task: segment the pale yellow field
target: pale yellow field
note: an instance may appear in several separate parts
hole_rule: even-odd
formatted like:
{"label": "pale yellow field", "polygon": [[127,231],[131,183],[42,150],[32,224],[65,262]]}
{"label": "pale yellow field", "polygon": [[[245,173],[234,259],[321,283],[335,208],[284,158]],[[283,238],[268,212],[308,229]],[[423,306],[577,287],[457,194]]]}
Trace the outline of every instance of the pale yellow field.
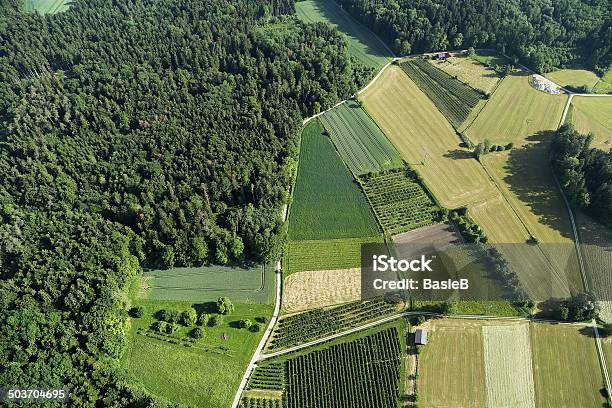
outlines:
{"label": "pale yellow field", "polygon": [[452,76],[456,76],[459,80],[476,89],[481,90],[488,94],[492,92],[501,78],[494,69],[488,67],[466,56],[453,56],[445,61],[433,60],[428,60],[437,67],[443,70]]}
{"label": "pale yellow field", "polygon": [[486,200],[498,194],[480,165],[471,157],[471,152],[459,146],[460,141],[453,128],[433,104],[403,72],[398,66],[390,66],[368,90],[361,94],[361,98],[366,108],[401,154],[422,176],[429,187],[443,206],[450,208],[455,208]]}
{"label": "pale yellow field", "polygon": [[498,144],[513,142],[518,145],[529,143],[537,132],[549,130],[554,130],[558,127],[568,95],[550,95],[532,88],[528,82],[529,75],[521,72],[516,72],[503,79],[492,96],[477,118],[465,132],[474,143],[488,139]]}
{"label": "pale yellow field", "polygon": [[596,85],[599,80],[599,77],[591,71],[579,69],[561,69],[545,74],[545,77],[562,86],[572,86],[576,87],[581,86],[586,86],[592,88]]}
{"label": "pale yellow field", "polygon": [[360,268],[350,268],[352,269],[308,271],[291,274],[285,281],[283,299],[283,309],[286,313],[290,313],[355,301],[360,299],[361,295],[361,276]]}
{"label": "pale yellow field", "polygon": [[588,133],[592,132],[595,136],[591,147],[596,147],[602,149],[607,150],[612,148],[612,97],[574,97],[572,101],[571,122],[578,131],[582,133]]}
{"label": "pale yellow field", "polygon": [[529,408],[535,408],[535,400],[534,381],[532,367],[532,357],[529,333],[529,325],[525,323],[512,325],[494,326],[482,326],[483,337],[487,399],[487,406],[498,408],[506,407]]}

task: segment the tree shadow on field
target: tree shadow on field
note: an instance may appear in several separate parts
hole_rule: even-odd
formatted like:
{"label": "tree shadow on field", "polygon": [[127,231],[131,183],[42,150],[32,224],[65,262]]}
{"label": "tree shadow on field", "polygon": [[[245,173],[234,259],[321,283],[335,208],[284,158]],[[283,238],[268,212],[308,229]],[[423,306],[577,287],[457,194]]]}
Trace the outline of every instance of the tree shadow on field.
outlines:
{"label": "tree shadow on field", "polygon": [[590,338],[596,338],[595,332],[593,328],[588,326],[586,326],[579,329],[578,332],[583,335]]}
{"label": "tree shadow on field", "polygon": [[457,150],[448,151],[445,155],[444,153],[444,157],[449,158],[456,160],[469,159],[473,159],[474,157],[473,153],[471,151],[459,149],[455,149]]}
{"label": "tree shadow on field", "polygon": [[205,314],[209,314],[218,313],[218,309],[216,303],[217,302],[203,302],[205,303],[200,303],[192,304],[192,306],[195,310],[198,315],[205,313]]}
{"label": "tree shadow on field", "polygon": [[550,227],[567,238],[572,238],[570,228],[562,229],[562,225],[568,223],[568,215],[560,196],[560,192],[554,180],[553,172],[550,162],[550,145],[554,135],[555,131],[541,131],[527,138],[529,143],[519,148],[511,150],[504,168],[507,174],[504,179],[512,193],[516,195],[518,199],[524,203],[537,218],[539,222]]}

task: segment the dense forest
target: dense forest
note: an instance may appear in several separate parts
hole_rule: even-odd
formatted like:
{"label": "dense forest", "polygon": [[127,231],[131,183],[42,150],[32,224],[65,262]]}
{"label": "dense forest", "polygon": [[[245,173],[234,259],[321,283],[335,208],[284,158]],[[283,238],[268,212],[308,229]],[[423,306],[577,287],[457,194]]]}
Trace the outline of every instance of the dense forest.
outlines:
{"label": "dense forest", "polygon": [[117,360],[123,351],[128,288],[144,267],[271,260],[281,251],[283,226],[280,211],[295,169],[301,119],[354,93],[364,69],[350,60],[346,40],[327,24],[303,24],[291,15],[294,9],[292,0],[76,0],[67,12],[49,16],[24,13],[20,1],[12,0],[0,4],[0,328],[0,382],[4,387],[70,387],[70,406],[145,406],[156,403],[123,378]]}
{"label": "dense forest", "polygon": [[553,163],[561,184],[570,202],[574,207],[585,209],[599,221],[612,227],[612,183],[612,150],[606,151],[590,147],[593,136],[580,134],[570,125],[564,125],[557,131],[553,145]]}
{"label": "dense forest", "polygon": [[483,48],[496,48],[520,60],[539,71],[548,71],[555,67],[579,61],[595,69],[600,73],[612,63],[612,6],[609,0],[400,0],[338,0],[352,15],[377,33],[401,55],[440,50],[467,48],[471,46]]}

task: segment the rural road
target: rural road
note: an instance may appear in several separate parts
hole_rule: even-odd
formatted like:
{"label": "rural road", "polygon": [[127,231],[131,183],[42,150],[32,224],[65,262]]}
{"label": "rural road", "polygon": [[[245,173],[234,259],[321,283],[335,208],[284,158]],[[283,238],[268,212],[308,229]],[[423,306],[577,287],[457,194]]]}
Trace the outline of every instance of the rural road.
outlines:
{"label": "rural road", "polygon": [[519,317],[506,317],[479,315],[445,315],[440,313],[417,311],[407,311],[380,319],[348,330],[339,333],[315,340],[275,352],[267,354],[260,354],[260,360],[268,359],[280,356],[323,343],[345,336],[373,327],[408,316],[415,316],[422,315],[441,318],[448,317],[456,319],[477,320],[506,321],[518,321],[547,323],[567,325],[572,325],[585,326],[590,324],[572,322],[568,322],[546,319],[529,318]]}
{"label": "rural road", "polygon": [[[349,330],[276,352],[267,354],[261,354],[268,340],[279,317],[282,299],[282,263],[279,259],[276,277],[276,299],[274,311],[269,324],[257,348],[250,361],[233,401],[232,408],[238,408],[243,393],[246,388],[249,379],[258,361],[275,357],[316,345],[372,327],[392,321],[405,316],[416,315],[425,315],[437,317],[445,317],[445,315],[427,312],[405,312],[378,320]],[[549,320],[522,318],[507,318],[492,316],[453,315],[452,318],[467,319],[533,321],[560,324],[575,324],[584,325],[584,323],[572,323]],[[557,180],[557,184],[566,203],[575,237],[575,241],[582,275],[585,283],[585,289],[589,290],[584,269],[582,255],[580,250],[579,239],[572,210]],[[595,331],[597,348],[609,396],[612,395],[612,389],[606,363],[596,322],[592,320],[591,324]],[[597,97],[612,97],[612,95],[600,94],[579,94],[573,93],[555,83],[560,88],[570,95],[561,119],[560,126],[564,123],[574,96]],[[387,68],[396,61],[416,55],[401,57],[395,57],[381,69],[373,79],[363,88],[355,93],[358,95],[364,92],[377,81]],[[345,99],[331,107],[317,114],[303,120],[304,125],[316,118],[345,103],[349,100]],[[288,208],[286,204],[283,209],[283,220],[287,222]],[[531,69],[519,64],[521,68],[533,73]],[[464,52],[468,50],[455,50],[450,52]],[[430,55],[434,53],[418,55]]]}

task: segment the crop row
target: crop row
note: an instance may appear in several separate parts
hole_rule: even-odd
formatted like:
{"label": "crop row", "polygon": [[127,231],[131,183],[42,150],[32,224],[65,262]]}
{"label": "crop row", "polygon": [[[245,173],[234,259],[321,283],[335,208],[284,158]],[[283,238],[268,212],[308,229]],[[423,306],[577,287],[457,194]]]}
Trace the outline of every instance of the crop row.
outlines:
{"label": "crop row", "polygon": [[367,115],[355,101],[348,101],[322,116],[322,122],[330,134],[331,138],[340,154],[353,174],[358,175],[386,170],[402,166],[402,160],[399,154],[372,120]]}
{"label": "crop row", "polygon": [[381,299],[361,302],[353,302],[337,307],[314,310],[286,317],[279,321],[270,341],[269,349],[281,349],[304,343],[314,339],[334,334],[351,328],[368,321],[374,320],[382,316],[391,314],[395,311],[395,307]]}
{"label": "crop row", "polygon": [[399,394],[398,386],[400,373],[401,349],[397,330],[393,327],[367,337],[332,346],[327,349],[315,351],[286,361],[287,380],[286,397],[287,407],[294,408],[314,407],[319,408],[393,408],[397,406]]}
{"label": "crop row", "polygon": [[463,123],[482,96],[476,91],[423,60],[419,59],[415,59],[401,64],[402,68],[425,94],[429,97],[441,113],[457,128]]}
{"label": "crop row", "polygon": [[282,400],[278,399],[262,398],[246,397],[242,398],[240,407],[243,408],[283,408],[283,404]]}
{"label": "crop row", "polygon": [[282,390],[285,388],[284,372],[284,368],[283,364],[277,363],[264,363],[256,367],[249,380],[248,389]]}
{"label": "crop row", "polygon": [[429,225],[434,222],[439,212],[438,208],[427,194],[417,180],[413,180],[407,172],[402,170],[378,176],[375,176],[362,180],[363,189],[380,224],[387,234],[394,234]]}

